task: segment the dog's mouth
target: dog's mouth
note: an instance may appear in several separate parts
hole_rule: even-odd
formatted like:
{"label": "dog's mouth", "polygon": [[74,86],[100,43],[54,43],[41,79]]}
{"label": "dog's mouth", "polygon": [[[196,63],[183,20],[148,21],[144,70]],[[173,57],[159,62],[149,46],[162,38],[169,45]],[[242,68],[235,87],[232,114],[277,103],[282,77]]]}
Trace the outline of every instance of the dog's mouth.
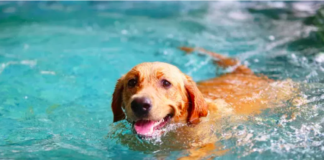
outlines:
{"label": "dog's mouth", "polygon": [[134,128],[136,133],[140,136],[148,137],[152,137],[157,134],[162,132],[159,131],[168,124],[167,123],[171,120],[172,116],[170,113],[169,115],[168,115],[159,121],[147,120],[139,120],[134,123]]}

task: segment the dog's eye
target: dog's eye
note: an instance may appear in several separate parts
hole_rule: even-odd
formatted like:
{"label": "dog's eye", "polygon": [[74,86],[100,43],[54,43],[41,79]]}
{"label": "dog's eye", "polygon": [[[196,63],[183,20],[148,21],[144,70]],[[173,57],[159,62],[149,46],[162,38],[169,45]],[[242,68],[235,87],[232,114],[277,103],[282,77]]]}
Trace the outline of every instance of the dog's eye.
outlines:
{"label": "dog's eye", "polygon": [[171,83],[168,81],[164,79],[163,78],[162,83],[163,87],[168,88],[171,86]]}
{"label": "dog's eye", "polygon": [[128,81],[128,86],[131,87],[135,87],[136,83],[137,85],[137,80],[136,79],[132,79]]}

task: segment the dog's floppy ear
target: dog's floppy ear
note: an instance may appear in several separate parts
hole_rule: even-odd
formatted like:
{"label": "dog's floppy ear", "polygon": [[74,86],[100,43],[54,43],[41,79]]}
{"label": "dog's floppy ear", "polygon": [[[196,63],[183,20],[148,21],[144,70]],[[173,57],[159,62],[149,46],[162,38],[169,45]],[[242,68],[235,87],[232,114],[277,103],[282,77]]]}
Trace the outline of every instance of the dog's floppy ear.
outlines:
{"label": "dog's floppy ear", "polygon": [[125,117],[125,115],[122,109],[122,102],[123,82],[124,76],[119,79],[118,80],[113,94],[112,103],[111,105],[114,117],[113,123],[124,119]]}
{"label": "dog's floppy ear", "polygon": [[192,80],[192,78],[186,75],[185,76],[185,88],[187,92],[188,96],[189,103],[188,112],[188,123],[192,124],[196,124],[200,122],[200,117],[204,117],[207,116],[208,112],[207,103],[204,98],[202,94],[197,87],[196,83]]}

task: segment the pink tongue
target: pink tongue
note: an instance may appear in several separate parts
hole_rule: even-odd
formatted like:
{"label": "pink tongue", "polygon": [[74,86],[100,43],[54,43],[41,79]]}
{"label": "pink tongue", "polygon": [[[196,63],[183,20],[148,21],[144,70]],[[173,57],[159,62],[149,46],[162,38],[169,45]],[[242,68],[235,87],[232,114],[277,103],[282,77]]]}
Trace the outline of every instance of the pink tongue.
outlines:
{"label": "pink tongue", "polygon": [[153,133],[153,130],[155,122],[154,121],[144,120],[140,120],[136,122],[134,127],[137,133],[138,134],[145,135],[149,135]]}

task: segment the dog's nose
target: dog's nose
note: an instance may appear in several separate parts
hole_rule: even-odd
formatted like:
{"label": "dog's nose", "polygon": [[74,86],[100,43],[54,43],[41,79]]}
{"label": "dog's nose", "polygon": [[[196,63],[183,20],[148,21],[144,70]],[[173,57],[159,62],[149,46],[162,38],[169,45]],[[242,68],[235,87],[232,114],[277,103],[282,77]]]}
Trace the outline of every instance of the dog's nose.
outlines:
{"label": "dog's nose", "polygon": [[151,104],[151,100],[149,98],[145,97],[139,97],[141,98],[137,98],[133,99],[132,104],[131,102],[131,107],[136,116],[141,117],[147,116],[152,106]]}

